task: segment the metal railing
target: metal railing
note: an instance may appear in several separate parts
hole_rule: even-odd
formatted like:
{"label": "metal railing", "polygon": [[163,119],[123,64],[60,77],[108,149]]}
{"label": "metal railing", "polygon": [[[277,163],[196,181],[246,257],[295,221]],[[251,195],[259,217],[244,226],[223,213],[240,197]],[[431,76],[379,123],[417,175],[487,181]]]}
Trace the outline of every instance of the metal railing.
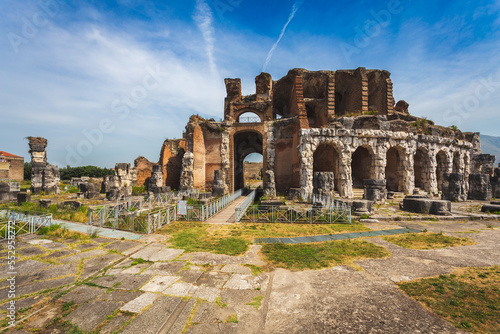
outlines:
{"label": "metal railing", "polygon": [[261,119],[258,117],[240,117],[238,121],[240,123],[261,123]]}
{"label": "metal railing", "polygon": [[247,197],[240,205],[236,206],[235,211],[235,222],[240,222],[241,219],[247,210],[250,205],[252,204],[255,199],[256,194],[256,190],[254,190],[249,194],[248,193]]}
{"label": "metal railing", "polygon": [[340,211],[335,211],[332,207],[326,208],[298,209],[289,207],[275,206],[266,206],[252,205],[242,215],[239,221],[244,222],[275,223],[322,223],[326,224],[339,223],[351,223],[347,215]]}
{"label": "metal railing", "polygon": [[221,211],[230,204],[240,197],[243,193],[244,189],[241,189],[231,194],[227,194],[208,203],[203,205],[188,205],[186,215],[178,215],[177,220],[192,221],[203,221],[203,222],[207,220]]}
{"label": "metal railing", "polygon": [[9,230],[14,231],[15,235],[22,234],[31,234],[35,233],[42,227],[48,227],[52,225],[52,214],[42,213],[44,212],[27,213],[7,210],[1,213],[0,218],[0,238],[8,238]]}
{"label": "metal railing", "polygon": [[114,203],[98,206],[90,207],[88,211],[88,224],[93,225],[105,226],[110,220],[115,226],[121,215],[123,216],[132,212],[144,210],[150,210],[168,206],[173,204],[177,199],[181,199],[185,196],[199,195],[199,190],[188,190],[186,191],[182,191],[158,194],[145,195],[144,197],[130,197]]}

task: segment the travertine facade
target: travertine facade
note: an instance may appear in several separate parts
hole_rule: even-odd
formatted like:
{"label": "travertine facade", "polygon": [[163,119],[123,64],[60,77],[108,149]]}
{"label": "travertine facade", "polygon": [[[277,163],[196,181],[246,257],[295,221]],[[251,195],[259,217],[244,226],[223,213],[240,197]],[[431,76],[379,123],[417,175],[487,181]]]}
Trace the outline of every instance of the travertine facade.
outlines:
{"label": "travertine facade", "polygon": [[[481,159],[479,133],[463,133],[457,129],[437,126],[433,122],[408,114],[409,104],[404,101],[394,102],[390,72],[360,68],[355,70],[323,71],[312,72],[302,69],[293,69],[283,78],[274,82],[269,74],[263,73],[256,77],[256,95],[242,96],[240,79],[225,79],[227,96],[225,97],[224,121],[206,120],[198,116],[191,116],[182,139],[166,140],[161,151],[160,163],[166,181],[171,175],[171,188],[213,190],[214,173],[218,172],[217,189],[220,189],[220,176],[224,175],[228,191],[233,191],[244,187],[243,161],[250,153],[260,153],[263,157],[264,189],[283,194],[300,191],[301,196],[316,192],[330,192],[331,188],[343,198],[353,198],[353,188],[364,188],[364,180],[383,180],[387,191],[412,194],[416,188],[436,196],[444,191],[446,196],[463,201],[469,190],[468,180],[472,169],[474,173],[484,173],[485,163]],[[321,181],[315,190],[314,175],[333,180],[330,186]],[[471,166],[473,159],[480,160],[475,166]]]}

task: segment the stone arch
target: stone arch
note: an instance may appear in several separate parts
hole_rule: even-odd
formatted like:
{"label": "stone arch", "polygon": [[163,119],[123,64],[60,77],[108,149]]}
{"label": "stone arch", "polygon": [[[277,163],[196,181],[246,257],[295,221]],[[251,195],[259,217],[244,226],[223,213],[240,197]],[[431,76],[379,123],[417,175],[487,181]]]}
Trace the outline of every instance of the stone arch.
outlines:
{"label": "stone arch", "polygon": [[238,115],[237,122],[240,123],[261,123],[262,121],[262,119],[257,113],[253,112],[245,112]]}
{"label": "stone arch", "polygon": [[339,176],[340,170],[340,154],[338,148],[334,144],[328,143],[323,143],[318,145],[314,152],[313,157],[313,176],[317,172],[333,172],[334,176],[334,189],[338,191]]}
{"label": "stone arch", "polygon": [[442,191],[443,188],[444,174],[448,172],[448,157],[445,151],[441,149],[436,155],[436,177],[437,187],[438,191]]}
{"label": "stone arch", "polygon": [[431,165],[429,152],[424,148],[421,147],[416,150],[414,157],[414,181],[415,187],[419,188],[427,192],[431,191]]}
{"label": "stone arch", "polygon": [[405,154],[405,150],[400,146],[392,146],[386,153],[386,165],[385,170],[386,186],[389,191],[401,192],[405,192],[404,177],[405,168],[404,166]]}
{"label": "stone arch", "polygon": [[244,177],[244,160],[249,154],[254,153],[258,153],[263,155],[263,135],[259,131],[251,130],[242,130],[235,133],[233,137],[233,143],[234,147],[233,154],[234,188],[235,191],[244,187],[245,186]]}
{"label": "stone arch", "polygon": [[359,147],[351,154],[351,163],[352,183],[353,187],[358,188],[363,188],[363,179],[370,179],[374,178],[374,156],[373,152],[372,147],[365,145]]}
{"label": "stone arch", "polygon": [[252,109],[247,108],[239,111],[235,111],[234,114],[234,118],[238,123],[241,115],[249,113],[256,115],[261,121],[261,122],[265,120],[265,113],[254,109]]}

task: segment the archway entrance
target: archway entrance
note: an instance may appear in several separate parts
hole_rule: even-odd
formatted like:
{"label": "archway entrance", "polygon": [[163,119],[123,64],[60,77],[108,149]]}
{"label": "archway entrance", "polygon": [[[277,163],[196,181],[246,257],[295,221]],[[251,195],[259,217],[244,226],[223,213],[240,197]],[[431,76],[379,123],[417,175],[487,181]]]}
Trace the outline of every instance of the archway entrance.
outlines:
{"label": "archway entrance", "polygon": [[444,151],[440,151],[436,156],[436,163],[437,161],[436,170],[436,179],[437,183],[438,191],[442,191],[443,187],[444,173],[448,172],[447,171],[447,166],[448,164],[446,154]]}
{"label": "archway entrance", "polygon": [[386,158],[386,166],[385,170],[387,190],[396,192],[400,192],[404,191],[403,176],[404,170],[403,161],[402,157],[404,156],[402,149],[393,147],[387,151]]}
{"label": "archway entrance", "polygon": [[334,172],[334,189],[338,191],[339,169],[339,154],[336,148],[329,144],[320,144],[317,148],[313,156],[313,176],[317,172]]}
{"label": "archway entrance", "polygon": [[363,179],[372,179],[372,156],[370,152],[367,148],[363,147],[358,147],[352,155],[352,161],[351,165],[352,173],[352,179],[353,187],[358,188],[364,188]]}
{"label": "archway entrance", "polygon": [[244,158],[243,166],[244,182],[244,186],[249,186],[255,188],[262,184],[263,170],[263,158],[262,154],[256,153],[251,153]]}
{"label": "archway entrance", "polygon": [[245,187],[244,170],[244,161],[246,157],[253,153],[257,153],[262,155],[263,151],[263,140],[262,135],[256,132],[248,131],[238,133],[234,137],[234,189],[235,191],[244,187]]}
{"label": "archway entrance", "polygon": [[428,152],[421,148],[416,151],[414,158],[414,179],[415,187],[427,192],[430,191],[430,184],[429,171],[430,161],[429,157]]}

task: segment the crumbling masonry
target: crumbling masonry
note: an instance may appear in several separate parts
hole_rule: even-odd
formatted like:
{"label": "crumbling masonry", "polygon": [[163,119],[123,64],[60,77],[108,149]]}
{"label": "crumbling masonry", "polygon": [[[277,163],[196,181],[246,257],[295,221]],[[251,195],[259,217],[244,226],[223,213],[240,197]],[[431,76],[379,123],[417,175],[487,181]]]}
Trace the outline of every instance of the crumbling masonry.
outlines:
{"label": "crumbling masonry", "polygon": [[[293,69],[283,78],[273,82],[270,74],[262,73],[256,77],[256,95],[242,96],[240,79],[225,79],[226,95],[223,121],[206,120],[198,116],[191,116],[182,139],[166,140],[161,151],[159,164],[163,173],[163,185],[178,189],[195,188],[212,192],[215,180],[217,193],[221,188],[221,176],[229,192],[244,187],[243,162],[246,156],[252,153],[263,154],[264,188],[281,194],[298,193],[303,197],[312,193],[335,194],[345,198],[353,198],[353,188],[363,188],[365,184],[381,184],[384,188],[377,195],[395,192],[412,194],[418,190],[433,195],[443,194],[443,199],[466,200],[469,194],[469,176],[472,181],[471,188],[484,187],[494,177],[493,168],[481,153],[478,133],[463,133],[454,127],[437,126],[431,121],[408,114],[409,105],[404,100],[395,104],[390,73],[386,71],[359,68],[355,70],[319,71],[312,72],[302,69]],[[136,167],[146,169],[149,162],[143,158],[136,162]],[[484,174],[489,174],[488,180],[482,180]]]}

